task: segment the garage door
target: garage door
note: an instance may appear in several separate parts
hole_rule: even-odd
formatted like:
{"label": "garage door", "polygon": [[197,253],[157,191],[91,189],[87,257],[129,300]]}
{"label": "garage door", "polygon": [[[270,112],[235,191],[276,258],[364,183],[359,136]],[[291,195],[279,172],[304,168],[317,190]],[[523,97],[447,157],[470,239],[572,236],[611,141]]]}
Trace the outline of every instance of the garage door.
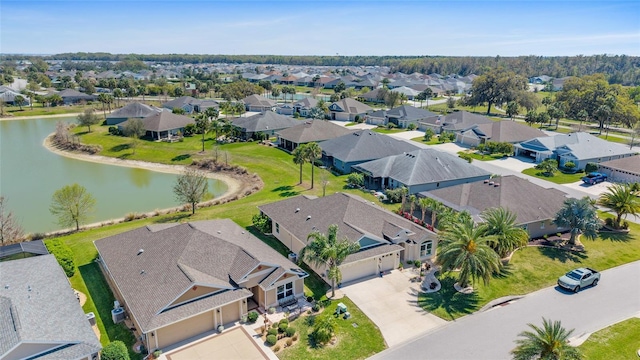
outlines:
{"label": "garage door", "polygon": [[198,335],[204,332],[213,330],[214,326],[213,313],[210,311],[191,318],[163,328],[157,331],[158,345],[161,349],[194,336]]}
{"label": "garage door", "polygon": [[222,309],[222,314],[223,324],[227,324],[233,322],[234,322],[240,319],[240,311],[238,302],[224,306]]}
{"label": "garage door", "polygon": [[344,266],[341,267],[342,276],[343,278],[342,282],[345,283],[373,275],[377,274],[377,266],[376,259],[368,259]]}
{"label": "garage door", "polygon": [[395,267],[395,261],[397,257],[396,253],[391,253],[393,254],[389,254],[382,257],[381,267],[381,271],[389,271],[394,269]]}

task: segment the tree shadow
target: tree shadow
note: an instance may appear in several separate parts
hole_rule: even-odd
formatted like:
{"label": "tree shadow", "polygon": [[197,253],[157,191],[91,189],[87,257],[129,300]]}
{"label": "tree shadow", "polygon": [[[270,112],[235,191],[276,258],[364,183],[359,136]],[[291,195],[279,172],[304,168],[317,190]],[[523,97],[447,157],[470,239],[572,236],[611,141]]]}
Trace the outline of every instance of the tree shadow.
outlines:
{"label": "tree shadow", "polygon": [[171,159],[171,161],[182,161],[191,158],[191,155],[189,154],[183,154],[176,156]]}
{"label": "tree shadow", "polygon": [[[609,232],[601,232],[600,231],[599,236],[602,240],[605,240],[613,242],[628,242],[633,239],[632,238],[629,233]],[[585,241],[583,238],[581,241]]]}
{"label": "tree shadow", "polygon": [[109,149],[109,151],[114,152],[118,152],[126,150],[130,148],[130,144],[128,143],[126,144],[121,144],[114,146]]}
{"label": "tree shadow", "polygon": [[478,309],[480,299],[476,291],[470,294],[464,294],[455,290],[454,285],[456,280],[453,276],[449,275],[445,277],[440,277],[441,288],[438,292],[430,293],[421,293],[418,299],[418,305],[427,311],[432,312],[438,309],[442,309],[447,313],[450,320],[454,320],[461,315],[469,314]]}
{"label": "tree shadow", "polygon": [[580,252],[576,252],[557,248],[545,247],[539,247],[538,250],[541,254],[550,259],[559,261],[565,263],[569,261],[576,262],[580,262],[588,258],[587,254]]}
{"label": "tree shadow", "polygon": [[279,196],[282,197],[289,197],[296,196],[300,194],[300,191],[296,191],[293,186],[289,185],[284,185],[276,188],[271,191],[274,192],[279,192]]}
{"label": "tree shadow", "polygon": [[160,217],[155,219],[153,222],[156,223],[168,223],[177,222],[190,217],[192,215],[189,213],[178,213],[168,216]]}
{"label": "tree shadow", "polygon": [[493,274],[492,278],[504,278],[508,277],[513,273],[513,269],[511,265],[512,264],[507,264],[503,266],[502,266],[499,272]]}
{"label": "tree shadow", "polygon": [[126,159],[132,156],[134,154],[132,153],[124,153],[126,154],[122,154],[117,157],[117,158],[122,159]]}

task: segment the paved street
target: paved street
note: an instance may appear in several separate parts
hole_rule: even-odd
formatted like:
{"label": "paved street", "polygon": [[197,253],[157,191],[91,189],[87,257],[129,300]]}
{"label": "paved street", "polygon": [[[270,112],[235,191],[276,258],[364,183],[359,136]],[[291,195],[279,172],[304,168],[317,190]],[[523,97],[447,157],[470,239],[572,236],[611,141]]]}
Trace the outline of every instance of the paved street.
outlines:
{"label": "paved street", "polygon": [[640,261],[604,271],[600,282],[596,287],[584,289],[577,294],[569,293],[551,287],[530,294],[505,306],[497,307],[487,311],[467,316],[427,333],[411,339],[411,329],[407,328],[407,341],[374,356],[370,359],[408,359],[412,358],[427,359],[486,359],[490,360],[510,359],[509,351],[514,348],[514,341],[519,333],[527,329],[527,323],[541,325],[543,317],[553,320],[560,320],[565,328],[574,330],[572,341],[578,343],[591,333],[628,318],[640,315]]}

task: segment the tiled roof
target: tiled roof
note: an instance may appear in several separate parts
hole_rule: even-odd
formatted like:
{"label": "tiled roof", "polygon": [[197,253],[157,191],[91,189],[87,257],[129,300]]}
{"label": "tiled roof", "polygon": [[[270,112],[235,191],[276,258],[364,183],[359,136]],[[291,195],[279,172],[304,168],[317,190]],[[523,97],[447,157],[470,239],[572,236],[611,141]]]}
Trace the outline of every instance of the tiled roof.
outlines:
{"label": "tiled roof", "polygon": [[[239,287],[243,277],[260,264],[269,264],[305,277],[305,273],[294,264],[229,219],[193,222],[186,224],[148,226],[96,241],[95,244],[114,281],[122,294],[127,307],[145,332],[236,300],[252,296],[251,291]],[[186,290],[196,284],[229,289],[208,297],[160,312]]]}
{"label": "tiled roof", "polygon": [[67,278],[53,255],[44,255],[30,258],[0,262],[0,331],[0,358],[4,358],[13,347],[21,343],[48,344],[55,343],[67,346],[37,359],[75,359],[90,356],[100,350],[101,346],[76,298]]}

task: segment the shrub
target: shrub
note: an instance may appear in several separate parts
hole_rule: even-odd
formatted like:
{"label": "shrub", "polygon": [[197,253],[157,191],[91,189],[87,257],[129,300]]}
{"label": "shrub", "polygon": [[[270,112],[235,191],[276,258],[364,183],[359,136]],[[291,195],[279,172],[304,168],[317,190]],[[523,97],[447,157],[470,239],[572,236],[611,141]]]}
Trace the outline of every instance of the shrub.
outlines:
{"label": "shrub", "polygon": [[594,163],[590,162],[586,164],[585,168],[585,172],[588,173],[597,171],[598,167],[597,163]]}
{"label": "shrub", "polygon": [[364,186],[364,177],[362,173],[352,173],[348,175],[347,180],[347,184],[352,187],[360,187]]}
{"label": "shrub", "polygon": [[283,333],[285,332],[288,327],[288,323],[280,323],[278,326],[278,332]]}
{"label": "shrub", "polygon": [[108,131],[111,135],[120,136],[122,135],[122,131],[120,131],[117,127],[113,126],[112,126],[108,128]]}
{"label": "shrub", "polygon": [[268,335],[272,335],[276,336],[278,333],[278,329],[274,328],[270,328],[272,329],[269,329],[267,333]]}
{"label": "shrub", "polygon": [[571,161],[568,161],[564,163],[564,168],[568,170],[573,170],[576,166],[576,164],[575,163]]}
{"label": "shrub", "polygon": [[274,307],[270,307],[268,310],[269,315],[270,314],[274,314],[276,309]]}
{"label": "shrub", "polygon": [[398,126],[396,124],[389,122],[386,127],[388,128],[386,129],[392,130],[390,129],[394,129]]}
{"label": "shrub", "polygon": [[157,350],[153,352],[154,359],[155,357],[156,359],[160,357],[162,353],[162,350]]}
{"label": "shrub", "polygon": [[313,312],[318,312],[320,309],[320,305],[316,303],[317,304],[313,304],[312,308],[311,308]]}
{"label": "shrub", "polygon": [[432,137],[434,136],[434,132],[431,128],[427,128],[425,131],[425,133],[424,138],[423,136],[424,141],[431,141]]}
{"label": "shrub", "polygon": [[184,136],[191,136],[196,133],[196,125],[192,123],[188,124],[187,124],[184,129]]}
{"label": "shrub", "polygon": [[[284,317],[286,318],[281,319],[279,322],[279,324],[283,324],[284,323],[289,324],[289,322],[288,318]],[[287,315],[288,315],[288,313],[284,314]]]}
{"label": "shrub", "polygon": [[101,360],[128,360],[130,359],[126,345],[121,341],[117,340],[108,344],[102,349],[101,356]]}
{"label": "shrub", "polygon": [[277,340],[277,339],[276,335],[273,335],[271,334],[266,337],[266,342],[270,345],[272,346],[276,344]]}
{"label": "shrub", "polygon": [[286,346],[288,347],[292,345],[293,344],[293,340],[290,338],[286,340]]}
{"label": "shrub", "polygon": [[257,214],[252,217],[252,221],[255,228],[259,230],[262,233],[271,233],[272,231],[272,223],[270,218],[263,214]]}
{"label": "shrub", "polygon": [[135,213],[127,213],[125,216],[124,220],[125,222],[129,222],[135,220],[137,218],[137,214]]}
{"label": "shrub", "polygon": [[294,328],[292,327],[288,327],[285,331],[286,336],[288,337],[292,337],[296,332]]}
{"label": "shrub", "polygon": [[280,345],[276,345],[273,349],[274,352],[278,352],[281,348]]}
{"label": "shrub", "polygon": [[59,264],[63,269],[65,273],[68,277],[72,277],[76,271],[76,266],[74,262],[73,254],[70,248],[63,242],[59,239],[57,239],[46,242],[47,249],[54,255]]}
{"label": "shrub", "polygon": [[298,335],[296,334],[294,334],[292,338],[293,341],[296,341],[298,339]]}
{"label": "shrub", "polygon": [[322,317],[316,321],[312,332],[310,336],[316,343],[321,344],[326,344],[332,338],[335,328],[335,321],[333,317]]}
{"label": "shrub", "polygon": [[258,312],[252,311],[247,315],[248,322],[252,323],[256,322],[259,316]]}

